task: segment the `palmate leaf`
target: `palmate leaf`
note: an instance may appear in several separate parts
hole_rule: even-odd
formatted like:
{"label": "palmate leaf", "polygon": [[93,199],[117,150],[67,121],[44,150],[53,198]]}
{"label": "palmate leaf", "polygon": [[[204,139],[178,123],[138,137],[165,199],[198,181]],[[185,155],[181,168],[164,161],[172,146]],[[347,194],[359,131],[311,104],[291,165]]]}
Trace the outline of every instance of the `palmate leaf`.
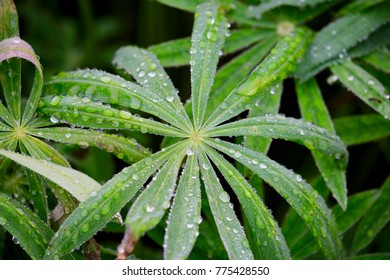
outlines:
{"label": "palmate leaf", "polygon": [[163,164],[173,155],[179,151],[185,150],[188,145],[188,142],[180,142],[160,152],[154,154],[126,168],[116,175],[96,192],[91,194],[88,199],[80,204],[64,222],[51,242],[45,254],[45,258],[50,259],[56,259],[72,251],[91,237],[98,231],[104,227],[112,218],[139,190],[148,179]]}
{"label": "palmate leaf", "polygon": [[390,177],[388,177],[384,183],[380,190],[379,197],[367,212],[360,223],[354,238],[351,249],[353,253],[357,253],[367,246],[375,237],[380,231],[390,220]]}
{"label": "palmate leaf", "polygon": [[206,121],[203,125],[203,129],[207,130],[239,114],[252,106],[255,97],[267,88],[277,82],[284,79],[294,70],[296,62],[305,52],[312,33],[305,29],[296,29],[291,35],[283,37],[271,51],[271,52],[252,72],[249,76],[230,93],[219,107]]}
{"label": "palmate leaf", "polygon": [[[300,84],[296,84],[296,88],[300,110],[304,119],[324,128],[325,128],[330,132],[335,133],[332,121],[323,99],[319,88],[315,80],[311,79],[304,83]],[[337,159],[324,156],[316,151],[312,151],[312,154],[319,169],[333,195],[340,205],[345,209],[347,205],[347,190],[345,174],[346,166],[342,166],[339,164]]]}
{"label": "palmate leaf", "polygon": [[[159,122],[134,115],[127,111],[115,109],[109,106],[105,106],[99,103],[73,96],[74,97],[67,96],[59,97],[58,98],[54,106],[51,98],[47,98],[42,99],[41,105],[38,109],[38,111],[51,116],[51,122],[56,123],[62,119],[67,121],[68,123],[83,126],[87,126],[92,128],[105,129],[121,129],[136,130],[145,133],[147,132],[167,136],[178,137],[182,137],[186,135],[183,131],[171,126],[163,124]],[[64,106],[72,108],[72,111],[63,111]]]}
{"label": "palmate leaf", "polygon": [[140,160],[151,154],[148,150],[140,145],[134,140],[114,135],[99,132],[91,130],[87,131],[83,129],[58,127],[49,128],[29,129],[29,133],[34,136],[51,140],[62,143],[77,144],[84,147],[90,146],[94,146],[112,153],[121,159],[129,163],[135,162]]}
{"label": "palmate leaf", "polygon": [[192,250],[199,233],[199,224],[201,221],[201,197],[199,171],[199,164],[196,156],[197,152],[194,147],[190,147],[186,152],[188,157],[175,194],[168,221],[164,241],[164,259],[185,259],[188,257]]}
{"label": "palmate leaf", "polygon": [[219,179],[215,173],[204,151],[199,150],[199,163],[205,186],[205,188],[209,204],[218,229],[218,231],[230,259],[253,259],[253,255],[244,231],[236,215],[230,205],[230,198],[228,193],[224,191],[219,181]]}
{"label": "palmate leaf", "polygon": [[126,225],[130,230],[135,239],[139,239],[145,232],[155,227],[161,220],[166,210],[170,205],[170,201],[173,195],[176,185],[177,178],[182,161],[185,154],[183,153],[173,157],[165,164],[147,187],[132,205],[127,215],[125,222]]}
{"label": "palmate leaf", "polygon": [[256,247],[252,249],[256,259],[290,259],[289,250],[277,222],[273,218],[269,211],[254,190],[237,169],[236,169],[226,160],[215,151],[205,145],[205,149],[208,155],[223,175],[226,180],[232,188],[238,198],[250,225],[250,229],[255,237]]}
{"label": "palmate leaf", "polygon": [[203,4],[198,7],[195,17],[194,29],[192,33],[191,44],[191,59],[190,63],[191,67],[191,81],[192,103],[192,111],[195,130],[199,129],[203,121],[209,95],[214,79],[217,65],[219,58],[219,52],[221,51],[226,35],[227,27],[227,23],[222,13],[217,12],[219,8],[217,5],[207,4]]}
{"label": "palmate leaf", "polygon": [[53,235],[52,230],[36,215],[30,210],[20,203],[12,199],[1,193],[0,194],[0,225],[12,235],[18,241],[20,245],[29,255],[33,259],[42,259],[48,244]]}
{"label": "palmate leaf", "polygon": [[213,137],[249,135],[253,135],[274,138],[279,138],[293,141],[306,146],[307,148],[317,150],[323,153],[336,158],[341,159],[340,163],[345,164],[348,157],[347,154],[346,148],[336,135],[333,134],[322,128],[315,126],[310,123],[292,118],[288,118],[280,115],[269,116],[253,118],[249,118],[233,122],[210,129],[204,136]]}
{"label": "palmate leaf", "polygon": [[207,140],[206,142],[211,146],[230,156],[244,165],[273,187],[280,195],[284,197],[287,201],[304,220],[309,228],[326,257],[336,259],[341,258],[341,245],[336,226],[332,216],[322,197],[308,184],[304,181],[300,175],[295,174],[262,154],[258,153],[235,144],[230,143],[220,140]]}
{"label": "palmate leaf", "polygon": [[388,95],[385,87],[374,77],[362,68],[350,61],[347,61],[342,64],[333,66],[331,68],[332,72],[339,78],[341,82],[363,101],[372,108],[378,112],[387,119],[390,119],[390,95]]}
{"label": "palmate leaf", "polygon": [[331,23],[320,31],[316,35],[310,48],[297,71],[296,75],[303,81],[308,79],[316,74],[326,66],[326,62],[337,56],[344,58],[348,49],[358,44],[358,42],[365,40],[370,34],[390,20],[390,6],[389,2],[385,2],[360,13],[347,15]]}
{"label": "palmate leaf", "polygon": [[169,101],[162,97],[157,93],[152,92],[140,86],[130,82],[116,75],[110,74],[106,72],[97,70],[82,70],[73,72],[61,73],[46,83],[44,89],[46,93],[54,96],[49,103],[57,108],[61,100],[61,95],[77,96],[87,102],[90,100],[107,104],[114,106],[123,106],[148,113],[161,119],[175,126],[180,127],[186,131],[186,127],[177,119],[177,112],[169,105]]}
{"label": "palmate leaf", "polygon": [[52,181],[71,193],[72,195],[80,201],[83,201],[88,198],[91,193],[97,190],[101,187],[98,183],[91,178],[81,172],[46,161],[37,159],[13,152],[0,149],[0,154],[20,164]]}
{"label": "palmate leaf", "polygon": [[382,116],[375,114],[367,114],[363,115],[349,116],[335,119],[334,122],[335,128],[337,133],[345,144],[349,146],[354,145],[365,143],[377,140],[385,137],[390,135],[390,120],[385,120]]}

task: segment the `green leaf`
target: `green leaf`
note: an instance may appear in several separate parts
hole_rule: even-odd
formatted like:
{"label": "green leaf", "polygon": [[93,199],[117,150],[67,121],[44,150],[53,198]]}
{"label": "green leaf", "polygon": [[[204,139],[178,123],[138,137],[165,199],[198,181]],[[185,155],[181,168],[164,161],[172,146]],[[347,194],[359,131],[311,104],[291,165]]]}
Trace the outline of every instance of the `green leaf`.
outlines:
{"label": "green leaf", "polygon": [[43,161],[39,160],[26,156],[13,152],[0,149],[0,154],[20,164],[39,174],[52,181],[71,193],[74,197],[81,201],[83,201],[88,198],[91,193],[99,189],[101,186],[91,178],[84,174],[75,170],[52,163],[47,161]]}
{"label": "green leaf", "polygon": [[[335,132],[331,118],[321,94],[320,90],[315,80],[311,79],[304,83],[300,84],[296,84],[296,88],[300,110],[304,119],[326,129],[330,132],[335,133]],[[345,210],[347,203],[347,192],[345,172],[346,172],[346,166],[341,166],[335,158],[327,157],[315,151],[311,152],[319,169],[330,190],[332,191],[334,197],[343,208]]]}
{"label": "green leaf", "polygon": [[169,107],[176,112],[178,118],[182,122],[180,127],[191,131],[192,125],[188,116],[186,113],[178,95],[178,91],[177,91],[155,55],[145,50],[133,46],[121,47],[116,53],[113,62],[113,64],[119,69],[123,69],[128,73],[133,76],[136,81],[149,91],[158,93],[160,97],[166,100]]}
{"label": "green leaf", "polygon": [[[5,122],[3,123],[0,121],[0,129],[4,131],[9,131],[11,127],[15,126],[16,124],[15,120],[12,117],[10,113],[7,108],[3,105],[1,101],[0,102],[0,120],[1,120]],[[8,126],[9,124],[10,126],[10,127]]]}
{"label": "green leaf", "polygon": [[[102,129],[121,129],[141,131],[143,133],[152,133],[160,135],[178,137],[183,137],[186,135],[183,131],[171,126],[152,120],[136,116],[127,111],[115,109],[109,106],[102,105],[97,102],[87,101],[81,98],[67,96],[59,97],[57,96],[53,98],[43,98],[38,111],[47,115],[51,116],[51,121],[56,124],[61,119],[71,124],[81,126]],[[58,97],[58,101],[53,106],[53,99]],[[70,110],[63,111],[64,107],[70,108]]]}
{"label": "green leaf", "polygon": [[309,228],[326,257],[333,259],[339,259],[341,256],[341,244],[335,222],[331,214],[322,197],[308,184],[303,180],[301,176],[294,173],[265,156],[264,154],[255,152],[235,144],[230,143],[217,139],[217,141],[213,140],[205,140],[208,144],[233,158],[244,165],[273,187],[294,209],[304,220]]}
{"label": "green leaf", "polygon": [[19,36],[19,31],[18,16],[16,8],[14,1],[10,0],[1,0],[0,8],[1,6],[0,15],[0,40],[3,40],[7,38]]}
{"label": "green leaf", "polygon": [[197,154],[197,150],[190,146],[187,151],[188,157],[175,194],[167,225],[164,242],[164,259],[186,259],[190,254],[197,239],[198,232],[201,219],[201,197],[199,174],[199,167],[197,157],[193,154]]}
{"label": "green leaf", "polygon": [[274,45],[276,42],[275,38],[268,37],[264,41],[257,44],[230,61],[219,69],[215,77],[214,84],[211,91],[206,110],[206,117],[209,117],[222,103],[229,94],[250,72],[264,57]]}
{"label": "green leaf", "polygon": [[378,198],[372,206],[367,212],[360,223],[354,238],[352,245],[351,252],[356,253],[360,251],[373,241],[375,237],[381,230],[390,220],[390,178],[389,176],[380,189],[380,193]]}
{"label": "green leaf", "polygon": [[185,153],[181,153],[176,156],[172,157],[161,169],[144,191],[140,194],[132,205],[126,217],[125,223],[127,228],[130,230],[135,239],[139,239],[145,232],[155,227],[159,223],[167,209],[169,208],[171,199],[175,190],[178,173]]}
{"label": "green leaf", "polygon": [[0,194],[0,224],[5,230],[9,231],[14,238],[16,238],[20,245],[29,255],[33,259],[42,259],[48,244],[53,235],[53,233],[49,227],[47,227],[45,223],[30,210],[20,203],[12,199],[1,193]]}
{"label": "green leaf", "polygon": [[248,14],[246,14],[250,17],[259,17],[265,12],[280,6],[285,5],[294,6],[302,8],[308,5],[312,8],[316,5],[323,2],[330,1],[332,0],[308,0],[304,1],[300,0],[269,0],[267,1],[262,1],[262,3],[257,6],[250,6],[248,10]]}
{"label": "green leaf", "polygon": [[171,146],[160,152],[154,154],[124,169],[105,184],[97,191],[91,194],[88,199],[80,204],[64,222],[51,242],[46,252],[45,258],[49,259],[58,258],[70,252],[82,244],[103,228],[106,223],[110,221],[115,214],[141,189],[143,185],[153,173],[173,155],[184,148],[188,143],[184,141]]}
{"label": "green leaf", "polygon": [[203,178],[207,196],[210,207],[218,229],[219,234],[230,259],[253,259],[253,254],[250,248],[249,243],[245,235],[245,233],[234,211],[230,206],[230,199],[229,195],[222,187],[217,176],[214,171],[212,166],[204,151],[199,150],[199,164],[201,167],[201,171]]}
{"label": "green leaf", "polygon": [[56,164],[61,165],[66,167],[70,167],[70,166],[66,159],[56,150],[52,147],[40,140],[33,137],[29,135],[25,136],[21,141],[28,151],[31,156],[37,159],[42,160],[50,161]]}
{"label": "green leaf", "polygon": [[[17,147],[18,143],[15,139],[13,139],[8,136],[7,138],[1,141],[0,142],[0,148],[2,148],[11,151],[15,151]],[[7,158],[2,158],[0,161],[0,174],[4,174],[7,170],[11,162],[11,160]]]}
{"label": "green leaf", "polygon": [[27,102],[24,113],[23,112],[22,125],[23,125],[27,124],[32,118],[35,113],[36,110],[41,96],[43,84],[43,81],[42,70],[38,69],[35,72],[35,76],[33,86],[31,92],[31,93]]}
{"label": "green leaf", "polygon": [[360,13],[347,15],[331,23],[317,33],[309,50],[304,58],[302,63],[297,71],[297,76],[304,81],[310,78],[323,69],[326,62],[338,56],[342,58],[346,57],[346,53],[348,49],[356,45],[367,38],[370,34],[390,20],[390,2],[385,2]]}
{"label": "green leaf", "polygon": [[[375,201],[378,196],[378,190],[369,190],[353,195],[348,198],[348,206],[346,210],[344,210],[338,205],[333,207],[332,211],[337,223],[340,235],[344,234],[348,230],[363,216]],[[313,238],[307,230],[303,230],[301,233],[301,236],[298,241],[293,244],[289,244],[291,251],[293,259],[304,259],[317,252],[318,248]]]}
{"label": "green leaf", "polygon": [[[283,88],[282,84],[278,84],[270,89],[270,94],[262,96],[260,100],[256,101],[254,106],[249,110],[248,118],[253,118],[267,115],[268,114],[275,115],[279,110],[281,97]],[[245,136],[243,143],[244,147],[260,152],[264,153],[266,154],[268,150],[272,140],[273,139],[265,137],[257,136]]]}
{"label": "green leaf", "polygon": [[365,143],[377,140],[386,137],[390,135],[390,120],[385,120],[382,116],[375,114],[367,114],[363,115],[349,116],[335,119],[334,122],[335,128],[337,133],[345,144],[349,146],[354,145]]}
{"label": "green leaf", "polygon": [[389,74],[390,74],[390,55],[389,51],[382,50],[378,50],[378,51],[372,53],[362,58],[364,62],[368,63],[372,65],[376,68],[380,70]]}
{"label": "green leaf", "polygon": [[252,249],[256,259],[290,259],[289,249],[278,225],[267,208],[251,186],[245,179],[238,170],[233,167],[230,163],[213,150],[211,148],[205,147],[207,154],[219,169],[226,180],[232,188],[238,198],[250,225],[250,229],[255,237],[256,243],[256,247]]}
{"label": "green leaf", "polygon": [[262,29],[239,29],[237,30],[232,30],[231,33],[227,32],[227,37],[223,49],[224,54],[230,54],[237,51],[241,50],[257,42],[258,41],[262,41],[264,45],[268,39],[276,37],[273,31]]}
{"label": "green leaf", "polygon": [[334,74],[337,75],[341,82],[363,101],[368,105],[387,119],[390,119],[390,103],[389,101],[390,95],[388,95],[386,89],[377,79],[367,72],[362,68],[350,61],[347,61],[342,64],[333,66],[332,65],[331,69]]}
{"label": "green leaf", "polygon": [[188,65],[190,60],[190,55],[189,51],[191,46],[191,39],[189,37],[173,40],[148,47],[148,51],[149,51],[155,54],[163,66],[167,67]]}
{"label": "green leaf", "polygon": [[305,29],[296,28],[292,35],[283,37],[279,43],[273,48],[271,52],[252,72],[248,77],[231,92],[215,112],[209,117],[204,125],[204,129],[213,127],[237,115],[253,106],[254,100],[260,93],[266,92],[267,88],[284,79],[294,70],[296,61],[304,54],[312,33]]}
{"label": "green leaf", "polygon": [[[157,56],[163,66],[167,67],[188,65],[190,61],[191,38],[187,37],[161,43],[148,47],[148,50]],[[258,41],[267,38],[273,37],[274,33],[271,31],[260,29],[238,29],[227,33],[228,37],[226,38],[224,47],[223,48],[223,54],[230,54],[245,48]]]}
{"label": "green leaf", "polygon": [[31,200],[34,207],[34,211],[40,219],[46,223],[48,222],[48,209],[47,196],[44,182],[43,181],[40,176],[33,172],[27,169],[26,170],[26,174],[27,174],[29,190],[31,195]]}
{"label": "green leaf", "polygon": [[321,151],[322,153],[344,160],[339,162],[341,163],[346,162],[348,155],[346,148],[337,136],[324,129],[304,121],[292,118],[288,118],[281,115],[276,115],[272,116],[268,115],[263,117],[251,118],[244,119],[216,127],[204,133],[205,136],[210,137],[235,136],[244,135],[252,135],[272,138],[289,140],[303,145],[310,149]]}
{"label": "green leaf", "polygon": [[87,103],[90,100],[109,104],[114,107],[121,106],[128,107],[148,113],[161,119],[173,125],[186,130],[181,120],[177,118],[176,110],[173,110],[171,106],[165,98],[161,98],[158,93],[154,93],[136,84],[130,82],[116,75],[113,75],[103,71],[95,70],[80,70],[78,71],[61,73],[46,83],[44,89],[47,94],[54,95],[50,102],[52,106],[57,106],[61,99],[61,95],[77,96]]}
{"label": "green leaf", "polygon": [[221,50],[225,40],[227,29],[227,22],[217,5],[207,3],[198,7],[195,17],[194,29],[193,29],[191,41],[191,59],[190,63],[191,67],[191,80],[192,102],[192,110],[195,130],[199,129],[203,121],[209,95],[214,79],[217,65],[219,58],[219,53]]}
{"label": "green leaf", "polygon": [[54,127],[52,128],[29,129],[29,133],[35,136],[63,143],[77,144],[84,147],[89,146],[94,146],[114,154],[119,158],[129,163],[135,162],[140,160],[151,154],[147,149],[138,144],[135,140],[115,135],[108,134],[90,130],[79,129],[75,128]]}

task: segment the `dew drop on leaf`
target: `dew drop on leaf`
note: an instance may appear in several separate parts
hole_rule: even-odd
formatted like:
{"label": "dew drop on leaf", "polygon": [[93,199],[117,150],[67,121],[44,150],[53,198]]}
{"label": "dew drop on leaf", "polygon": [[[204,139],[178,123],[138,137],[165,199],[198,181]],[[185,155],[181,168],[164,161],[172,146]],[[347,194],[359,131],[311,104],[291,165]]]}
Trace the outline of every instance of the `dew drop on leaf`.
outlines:
{"label": "dew drop on leaf", "polygon": [[202,168],[205,170],[209,170],[210,168],[211,167],[207,164],[202,164]]}
{"label": "dew drop on leaf", "polygon": [[194,153],[195,152],[191,149],[189,147],[186,151],[186,155],[188,156],[192,156]]}
{"label": "dew drop on leaf", "polygon": [[168,102],[172,102],[174,99],[174,97],[173,96],[170,96],[166,97],[166,99]]}
{"label": "dew drop on leaf", "polygon": [[0,217],[0,225],[4,225],[3,226],[7,223],[7,219],[3,217]]}
{"label": "dew drop on leaf", "polygon": [[267,167],[267,165],[263,163],[260,163],[259,166],[261,169],[266,169]]}
{"label": "dew drop on leaf", "polygon": [[59,121],[56,117],[52,116],[50,117],[50,121],[54,124],[58,123]]}
{"label": "dew drop on leaf", "polygon": [[139,180],[139,176],[137,174],[133,174],[132,176],[133,180],[138,181]]}
{"label": "dew drop on leaf", "polygon": [[61,101],[62,98],[60,96],[56,96],[54,97],[53,97],[50,103],[50,104],[54,106],[58,105]]}
{"label": "dew drop on leaf", "polygon": [[219,194],[218,198],[223,202],[228,202],[230,201],[230,197],[228,193],[224,191],[223,191]]}
{"label": "dew drop on leaf", "polygon": [[104,77],[101,77],[101,81],[105,83],[108,83],[112,80],[108,77],[106,76],[102,76]]}

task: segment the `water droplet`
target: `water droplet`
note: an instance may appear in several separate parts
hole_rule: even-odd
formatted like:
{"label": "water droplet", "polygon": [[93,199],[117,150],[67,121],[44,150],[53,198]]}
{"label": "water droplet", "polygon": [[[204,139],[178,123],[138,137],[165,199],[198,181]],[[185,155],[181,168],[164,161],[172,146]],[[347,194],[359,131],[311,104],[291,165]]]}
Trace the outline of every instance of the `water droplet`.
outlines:
{"label": "water droplet", "polygon": [[186,150],[186,155],[191,156],[194,154],[194,151],[189,148]]}
{"label": "water droplet", "polygon": [[241,157],[241,153],[239,152],[234,152],[234,157],[238,158]]}
{"label": "water droplet", "polygon": [[346,79],[348,79],[348,81],[353,81],[354,80],[354,76],[350,76]]}
{"label": "water droplet", "polygon": [[260,163],[259,166],[261,169],[266,169],[267,167],[267,165],[263,163]]}
{"label": "water droplet", "polygon": [[150,213],[154,211],[155,207],[153,207],[148,204],[146,207],[146,212]]}
{"label": "water droplet", "polygon": [[148,75],[150,77],[155,77],[156,76],[156,72],[149,72]]}
{"label": "water droplet", "polygon": [[320,231],[321,231],[321,235],[324,237],[328,236],[327,235],[327,232],[325,228],[326,227],[321,226]]}
{"label": "water droplet", "polygon": [[245,189],[244,192],[244,196],[248,198],[251,198],[252,196],[251,192],[249,190]]}
{"label": "water droplet", "polygon": [[105,83],[107,83],[111,82],[111,79],[109,77],[105,76],[103,76],[102,78],[101,76],[101,81]]}
{"label": "water droplet", "polygon": [[21,43],[21,39],[19,38],[14,38],[13,41],[13,43],[17,44]]}
{"label": "water droplet", "polygon": [[102,112],[104,116],[110,117],[114,115],[114,112],[112,110],[106,109],[104,110],[102,111],[104,112]]}
{"label": "water droplet", "polygon": [[299,131],[300,135],[305,135],[305,131],[301,129]]}
{"label": "water droplet", "polygon": [[230,201],[230,197],[228,193],[224,191],[223,191],[218,195],[220,196],[218,196],[221,201],[224,202],[228,202]]}
{"label": "water droplet", "polygon": [[53,97],[53,98],[50,103],[51,105],[55,106],[59,104],[62,98],[63,97],[57,96]]}
{"label": "water droplet", "polygon": [[244,239],[242,243],[243,247],[248,248],[250,248],[248,241],[248,240],[245,239],[245,241]]}
{"label": "water droplet", "polygon": [[174,99],[174,97],[173,96],[170,96],[166,97],[166,99],[168,102],[172,102]]}
{"label": "water droplet", "polygon": [[52,116],[50,117],[50,121],[54,124],[58,123],[59,121],[56,117]]}
{"label": "water droplet", "polygon": [[84,232],[88,232],[89,228],[90,228],[88,224],[84,224],[81,228],[81,231]]}
{"label": "water droplet", "polygon": [[15,244],[19,244],[19,240],[15,237],[12,237],[12,242]]}
{"label": "water droplet", "polygon": [[255,158],[254,160],[253,158],[252,163],[256,165],[257,163],[258,165],[258,162]]}
{"label": "water droplet", "polygon": [[77,143],[80,147],[85,149],[89,147],[89,143],[85,141],[80,141]]}
{"label": "water droplet", "polygon": [[65,136],[66,138],[70,138],[71,136],[70,132],[69,134],[68,132]]}
{"label": "water droplet", "polygon": [[127,120],[132,118],[132,114],[126,111],[121,110],[120,112],[119,110],[119,116],[122,118]]}
{"label": "water droplet", "polygon": [[372,80],[368,80],[367,82],[369,85],[373,85],[376,83]]}
{"label": "water droplet", "polygon": [[0,217],[0,225],[5,225],[7,223],[7,219],[3,217]]}
{"label": "water droplet", "polygon": [[111,207],[110,203],[108,203],[102,207],[101,212],[102,215],[106,215],[110,212],[111,208]]}
{"label": "water droplet", "polygon": [[188,229],[189,228],[193,228],[194,226],[194,224],[190,223],[186,225]]}
{"label": "water droplet", "polygon": [[202,168],[205,170],[209,170],[210,168],[211,167],[207,164],[202,164]]}
{"label": "water droplet", "polygon": [[144,72],[146,71],[140,71],[138,75],[139,79],[140,78],[144,77],[146,73]]}
{"label": "water droplet", "polygon": [[296,176],[295,174],[295,179],[299,182],[303,181],[302,180],[302,179],[301,175],[297,174]]}
{"label": "water droplet", "polygon": [[133,174],[132,176],[133,180],[138,181],[139,180],[139,176],[137,174]]}

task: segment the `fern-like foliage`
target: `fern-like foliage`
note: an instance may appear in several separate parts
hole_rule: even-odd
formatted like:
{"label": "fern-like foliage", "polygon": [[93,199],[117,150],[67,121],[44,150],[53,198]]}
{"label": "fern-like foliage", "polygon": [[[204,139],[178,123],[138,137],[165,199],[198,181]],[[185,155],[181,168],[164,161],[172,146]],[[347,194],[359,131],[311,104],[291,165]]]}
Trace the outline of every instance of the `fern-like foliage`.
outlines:
{"label": "fern-like foliage", "polygon": [[[221,239],[230,259],[290,259],[290,252],[280,227],[251,184],[232,163],[232,159],[239,162],[274,188],[304,220],[322,251],[327,257],[336,259],[341,257],[341,245],[335,221],[323,198],[299,175],[272,160],[262,153],[225,140],[225,136],[246,136],[251,139],[268,138],[284,139],[301,144],[333,163],[327,170],[345,170],[348,155],[345,146],[333,132],[304,121],[277,115],[266,115],[267,93],[278,91],[278,84],[293,72],[299,59],[304,55],[312,36],[309,30],[297,27],[280,39],[261,63],[228,92],[221,92],[213,83],[223,86],[216,70],[220,52],[229,33],[224,7],[206,2],[197,8],[191,42],[190,55],[192,95],[190,108],[186,108],[181,102],[177,91],[155,55],[139,47],[130,46],[119,49],[114,58],[114,65],[135,79],[135,83],[100,70],[81,70],[59,74],[46,83],[45,90],[48,95],[40,100],[38,111],[54,120],[76,126],[108,130],[131,130],[160,135],[173,138],[162,150],[144,158],[117,174],[78,206],[63,223],[51,241],[45,255],[47,259],[59,258],[73,251],[99,231],[132,199],[138,194],[131,206],[125,221],[127,231],[118,253],[120,257],[125,257],[132,251],[134,243],[145,233],[158,225],[169,208],[164,244],[164,258],[169,259],[184,259],[189,256],[199,233],[199,226],[201,219],[202,195],[205,195]],[[246,233],[235,211],[230,197],[233,193],[239,201],[249,225]],[[49,128],[40,132],[44,136],[55,140],[64,139],[59,136],[67,128]],[[229,121],[251,108],[260,105],[256,116],[236,121]],[[80,135],[69,130],[66,141],[76,141]],[[142,117],[140,112],[152,115],[155,119]],[[87,143],[95,139],[91,138],[82,140]]]}

